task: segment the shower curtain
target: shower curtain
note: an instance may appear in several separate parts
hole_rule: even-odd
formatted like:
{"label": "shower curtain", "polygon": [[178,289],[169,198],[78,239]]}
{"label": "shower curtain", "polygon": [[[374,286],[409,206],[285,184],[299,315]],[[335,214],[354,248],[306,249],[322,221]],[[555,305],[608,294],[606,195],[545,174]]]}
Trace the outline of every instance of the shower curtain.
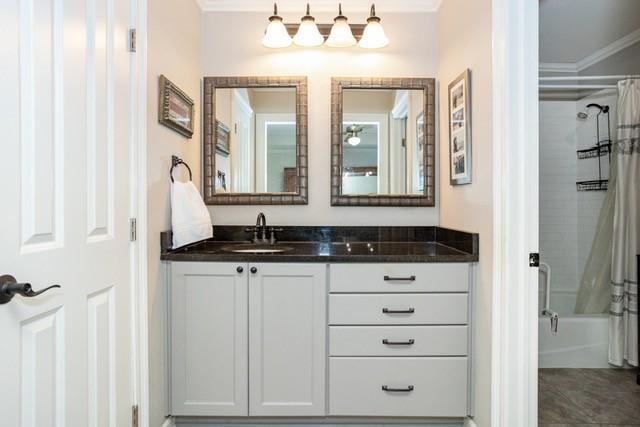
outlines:
{"label": "shower curtain", "polygon": [[613,214],[613,227],[611,277],[611,304],[609,312],[609,363],[622,367],[626,359],[629,364],[638,365],[637,347],[638,339],[637,321],[638,311],[638,289],[636,265],[636,255],[640,253],[640,79],[630,79],[618,83],[619,96],[618,103],[618,124],[617,138],[612,147],[615,160],[615,185],[612,189],[615,195]]}

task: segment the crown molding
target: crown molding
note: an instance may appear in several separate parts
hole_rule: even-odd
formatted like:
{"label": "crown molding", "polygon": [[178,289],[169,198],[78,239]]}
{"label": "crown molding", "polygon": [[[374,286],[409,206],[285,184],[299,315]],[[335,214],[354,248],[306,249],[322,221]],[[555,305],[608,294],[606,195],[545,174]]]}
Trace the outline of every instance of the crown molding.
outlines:
{"label": "crown molding", "polygon": [[[273,0],[194,0],[201,4],[202,10],[206,12],[272,12],[273,8]],[[443,0],[376,0],[376,10],[381,13],[396,12],[406,12],[410,13],[421,12],[437,12]],[[335,12],[337,7],[337,2],[334,0],[310,0],[312,12]],[[297,0],[277,0],[278,10],[284,12],[304,12],[304,3]],[[368,12],[371,5],[371,0],[350,0],[347,7],[344,8],[345,14],[351,11],[360,12]]]}
{"label": "crown molding", "polygon": [[640,42],[640,28],[606,46],[596,51],[584,58],[574,63],[545,63],[541,62],[539,65],[539,72],[566,73],[578,73],[596,64],[637,43]]}
{"label": "crown molding", "polygon": [[565,73],[577,73],[578,71],[576,63],[545,63],[541,62],[539,65],[539,72]]}
{"label": "crown molding", "polygon": [[590,55],[577,62],[576,64],[578,71],[582,71],[592,66],[637,43],[640,42],[640,29],[638,29],[603,48],[596,51]]}

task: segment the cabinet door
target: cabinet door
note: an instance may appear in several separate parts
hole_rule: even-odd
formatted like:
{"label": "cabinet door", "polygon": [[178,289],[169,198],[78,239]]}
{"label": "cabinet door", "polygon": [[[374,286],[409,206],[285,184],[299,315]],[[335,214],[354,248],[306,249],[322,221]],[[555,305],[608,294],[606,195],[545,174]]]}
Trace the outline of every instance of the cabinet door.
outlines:
{"label": "cabinet door", "polygon": [[249,264],[257,272],[249,274],[249,340],[250,352],[249,415],[254,416],[325,416],[325,378],[327,358],[326,351],[326,264]]}
{"label": "cabinet door", "polygon": [[247,391],[248,371],[247,326],[247,265],[235,263],[204,263],[174,262],[171,266],[172,273],[170,306],[171,320],[171,399],[173,415],[206,416],[246,416],[248,412]]}

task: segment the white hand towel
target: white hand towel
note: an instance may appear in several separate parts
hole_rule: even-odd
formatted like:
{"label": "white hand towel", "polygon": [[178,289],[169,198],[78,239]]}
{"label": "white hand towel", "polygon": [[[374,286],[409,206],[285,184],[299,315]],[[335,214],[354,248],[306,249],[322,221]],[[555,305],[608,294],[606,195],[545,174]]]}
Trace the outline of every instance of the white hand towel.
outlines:
{"label": "white hand towel", "polygon": [[200,194],[192,181],[184,182],[174,181],[171,187],[172,229],[173,237],[172,248],[175,249],[185,245],[203,240],[212,237],[212,224],[210,215],[206,207]]}

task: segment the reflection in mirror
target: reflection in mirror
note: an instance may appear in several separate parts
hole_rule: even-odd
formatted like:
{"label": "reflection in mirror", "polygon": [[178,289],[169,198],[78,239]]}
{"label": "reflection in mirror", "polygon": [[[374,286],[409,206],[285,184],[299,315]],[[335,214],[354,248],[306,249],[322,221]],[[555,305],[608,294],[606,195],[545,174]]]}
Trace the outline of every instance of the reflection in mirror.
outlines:
{"label": "reflection in mirror", "polygon": [[387,195],[424,194],[425,158],[424,91],[417,89],[353,89],[345,88],[343,92],[342,141],[342,195]]}
{"label": "reflection in mirror", "polygon": [[215,193],[297,193],[296,142],[296,87],[238,87],[236,88],[215,88],[215,117],[217,124],[217,135],[215,161],[216,168]]}

